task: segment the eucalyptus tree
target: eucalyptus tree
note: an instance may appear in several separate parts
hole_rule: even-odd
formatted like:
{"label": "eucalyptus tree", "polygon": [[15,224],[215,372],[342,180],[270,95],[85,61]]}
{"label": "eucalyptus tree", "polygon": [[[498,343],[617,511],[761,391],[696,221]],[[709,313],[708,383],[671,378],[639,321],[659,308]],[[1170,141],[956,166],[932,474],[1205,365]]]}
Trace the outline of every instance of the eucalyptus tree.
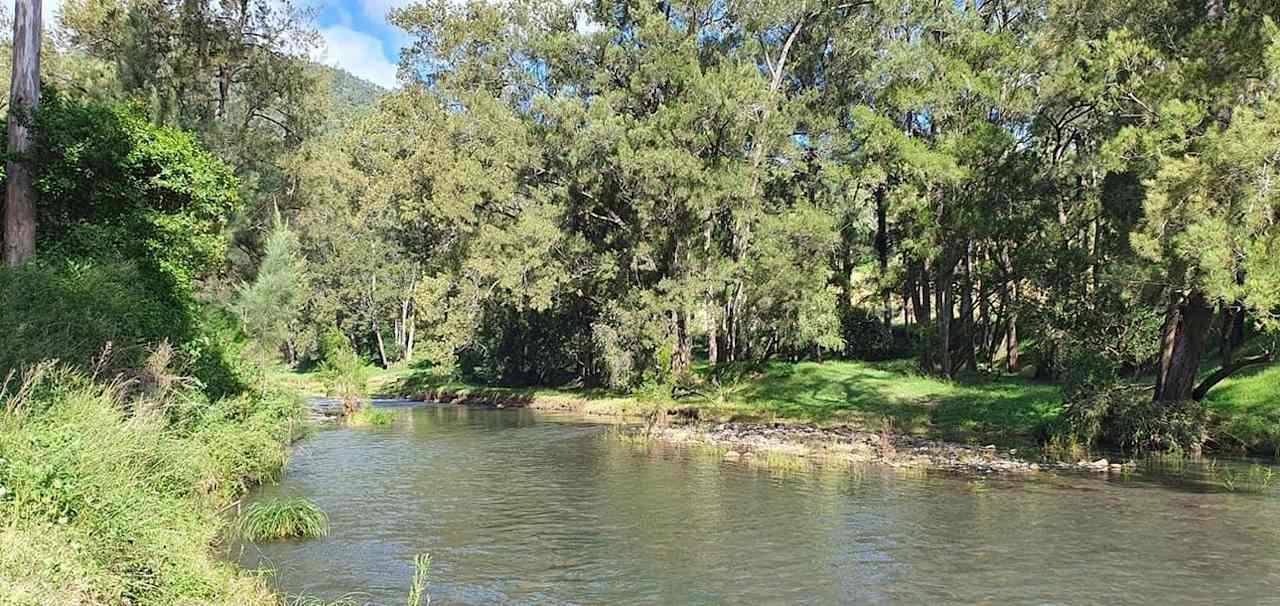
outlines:
{"label": "eucalyptus tree", "polygon": [[[1089,272],[1125,268],[1119,279],[1131,290],[1130,301],[1157,307],[1164,318],[1159,341],[1154,400],[1167,403],[1201,398],[1215,381],[1239,366],[1226,355],[1222,372],[1197,387],[1196,380],[1214,325],[1242,324],[1247,313],[1265,328],[1274,309],[1255,293],[1272,290],[1266,249],[1276,236],[1265,186],[1268,162],[1227,141],[1244,136],[1232,123],[1267,110],[1268,77],[1263,60],[1273,20],[1280,15],[1280,5],[1255,2],[1227,3],[1171,0],[1145,3],[1094,1],[1066,2],[1055,6],[1053,22],[1058,34],[1081,53],[1074,61],[1078,67],[1061,70],[1080,101],[1071,121],[1097,125],[1070,143],[1086,142],[1093,159],[1087,173],[1077,176],[1075,190],[1081,196],[1097,195],[1120,233],[1112,237],[1112,250],[1128,248],[1129,257],[1097,257],[1089,261]],[[1229,354],[1241,331],[1226,329],[1224,352]],[[1255,143],[1265,150],[1265,131],[1259,131]],[[1076,280],[1085,287],[1091,280]]]}

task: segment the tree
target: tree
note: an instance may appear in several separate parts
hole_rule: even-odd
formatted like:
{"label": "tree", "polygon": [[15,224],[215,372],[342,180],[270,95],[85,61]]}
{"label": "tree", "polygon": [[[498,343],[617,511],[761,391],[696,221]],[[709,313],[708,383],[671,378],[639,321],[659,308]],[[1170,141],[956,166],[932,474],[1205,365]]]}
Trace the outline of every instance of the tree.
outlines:
{"label": "tree", "polygon": [[239,288],[234,308],[246,331],[257,343],[263,365],[272,352],[280,352],[294,331],[303,300],[303,281],[301,261],[296,252],[297,246],[296,237],[278,215],[275,226],[265,241],[265,255],[255,279]]}
{"label": "tree", "polygon": [[40,54],[42,38],[41,0],[17,0],[14,21],[12,76],[10,91],[8,125],[8,150],[10,157],[7,167],[7,190],[4,223],[4,264],[16,268],[35,254],[36,226],[36,195],[33,182],[33,168],[27,155],[31,149],[34,114],[40,101]]}

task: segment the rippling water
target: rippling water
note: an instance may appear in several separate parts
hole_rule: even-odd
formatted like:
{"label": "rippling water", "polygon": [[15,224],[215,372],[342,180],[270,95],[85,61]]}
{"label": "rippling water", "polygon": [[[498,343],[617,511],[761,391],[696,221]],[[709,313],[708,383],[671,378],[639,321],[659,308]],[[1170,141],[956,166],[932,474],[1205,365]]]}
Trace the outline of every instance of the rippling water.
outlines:
{"label": "rippling water", "polygon": [[254,498],[302,495],[329,513],[332,532],[321,540],[243,546],[237,554],[244,565],[274,568],[276,584],[285,592],[324,598],[351,597],[374,604],[403,604],[416,553],[431,553],[431,604],[576,604],[1179,603],[1280,603],[1280,509],[1274,496],[1197,491],[1144,478],[1116,481],[1076,476],[1030,481],[984,480],[883,469],[795,471],[766,470],[683,451],[643,448],[607,439],[604,427],[569,417],[540,415],[526,410],[474,410],[450,406],[427,406],[402,411],[395,427],[323,430],[301,444],[281,484],[261,488]]}

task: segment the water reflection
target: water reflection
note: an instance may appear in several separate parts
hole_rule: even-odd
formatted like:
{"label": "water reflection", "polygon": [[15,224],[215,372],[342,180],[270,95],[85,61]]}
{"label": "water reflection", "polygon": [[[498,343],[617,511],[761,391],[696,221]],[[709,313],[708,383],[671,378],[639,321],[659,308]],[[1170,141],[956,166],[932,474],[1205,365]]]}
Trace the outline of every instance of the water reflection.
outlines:
{"label": "water reflection", "polygon": [[1280,580],[1276,501],[1271,497],[1178,489],[1141,474],[1117,482],[1075,475],[1038,481],[981,480],[880,469],[767,470],[681,450],[637,447],[604,438],[605,429],[571,417],[540,417],[527,410],[471,410],[448,405],[407,409],[392,428],[332,429],[311,437],[298,452],[283,483],[262,489],[256,498],[301,494],[330,514],[331,534],[317,541],[245,547],[240,556],[247,566],[271,565],[283,590],[330,599],[353,594],[374,604],[402,604],[416,553],[431,552],[433,604],[611,604],[1021,603],[1276,602]]}

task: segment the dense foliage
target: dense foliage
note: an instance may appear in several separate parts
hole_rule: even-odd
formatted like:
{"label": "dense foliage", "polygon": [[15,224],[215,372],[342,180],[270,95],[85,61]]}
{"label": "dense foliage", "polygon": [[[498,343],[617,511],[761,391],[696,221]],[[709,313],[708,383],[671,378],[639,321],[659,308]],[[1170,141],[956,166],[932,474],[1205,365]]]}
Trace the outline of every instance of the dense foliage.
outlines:
{"label": "dense foliage", "polygon": [[[629,387],[662,375],[686,376],[696,356],[710,362],[916,355],[921,371],[950,378],[964,372],[1033,370],[1042,379],[1058,378],[1082,402],[1135,377],[1154,377],[1154,403],[1200,400],[1220,380],[1250,365],[1274,361],[1277,225],[1275,100],[1276,7],[1258,3],[1098,0],[1059,2],[619,2],[421,2],[394,12],[391,19],[413,37],[402,53],[403,89],[387,94],[367,118],[301,146],[290,162],[300,185],[299,238],[313,284],[304,315],[313,326],[338,326],[383,365],[418,356],[460,378],[513,385],[584,383]],[[1235,353],[1254,334],[1261,345],[1246,356]],[[1216,355],[1218,372],[1199,372]]]}
{"label": "dense foliage", "polygon": [[221,269],[226,255],[225,226],[240,207],[236,180],[224,163],[203,149],[192,136],[176,129],[154,125],[133,106],[69,99],[49,90],[37,121],[36,188],[39,198],[39,257],[23,268],[0,271],[1,297],[0,322],[10,336],[0,352],[0,368],[15,369],[53,358],[87,369],[96,367],[107,373],[138,366],[152,347],[165,341],[181,349],[186,361],[211,393],[224,394],[239,390],[241,382],[234,342],[235,326],[228,330],[206,316],[197,300],[197,283]]}

